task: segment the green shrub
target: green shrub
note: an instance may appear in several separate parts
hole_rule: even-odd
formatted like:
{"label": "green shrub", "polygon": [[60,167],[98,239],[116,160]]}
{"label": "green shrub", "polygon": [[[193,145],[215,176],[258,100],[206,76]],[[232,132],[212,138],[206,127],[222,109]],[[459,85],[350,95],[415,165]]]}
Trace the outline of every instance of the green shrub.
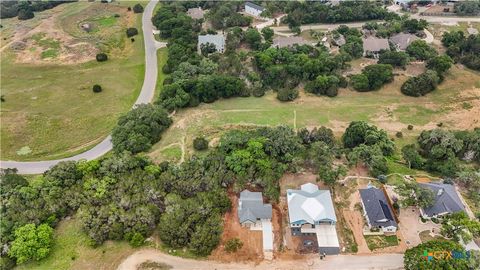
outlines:
{"label": "green shrub", "polygon": [[229,253],[235,252],[240,249],[242,248],[243,244],[241,240],[237,238],[231,238],[233,239],[229,239],[225,244],[224,250]]}
{"label": "green shrub", "polygon": [[21,20],[27,20],[33,18],[34,18],[34,14],[32,10],[28,9],[20,9],[18,13],[18,19]]}
{"label": "green shrub", "polygon": [[196,137],[193,142],[193,146],[195,150],[200,151],[208,149],[208,141],[203,137]]}
{"label": "green shrub", "polygon": [[138,30],[135,28],[128,28],[126,31],[127,38],[128,36],[129,38],[132,37],[136,35],[138,35]]}
{"label": "green shrub", "polygon": [[145,240],[141,233],[135,232],[132,236],[129,242],[132,247],[139,247],[144,244]]}
{"label": "green shrub", "polygon": [[134,13],[143,13],[144,9],[142,5],[138,3],[137,4],[133,6],[133,9]]}
{"label": "green shrub", "polygon": [[292,101],[298,97],[298,90],[295,88],[282,88],[278,90],[277,94],[277,98],[278,100],[286,102],[287,101]]}
{"label": "green shrub", "polygon": [[94,93],[97,93],[102,92],[102,87],[100,85],[96,84],[95,84],[92,89]]}
{"label": "green shrub", "polygon": [[99,62],[103,62],[108,60],[108,56],[104,53],[100,53],[96,55],[96,60]]}

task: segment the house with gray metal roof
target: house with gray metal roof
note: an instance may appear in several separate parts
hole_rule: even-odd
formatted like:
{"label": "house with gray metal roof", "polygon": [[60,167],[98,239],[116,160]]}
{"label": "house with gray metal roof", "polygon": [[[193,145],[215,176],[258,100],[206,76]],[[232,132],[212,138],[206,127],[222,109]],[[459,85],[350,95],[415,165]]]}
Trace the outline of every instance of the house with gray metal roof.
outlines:
{"label": "house with gray metal roof", "polygon": [[240,197],[238,203],[238,214],[240,225],[249,227],[258,223],[262,220],[271,220],[272,214],[272,204],[264,204],[262,194],[261,192],[253,192],[245,190],[240,193]]}
{"label": "house with gray metal roof", "polygon": [[420,209],[423,218],[430,218],[437,217],[456,212],[465,211],[465,207],[456,190],[454,186],[450,184],[446,184],[440,183],[433,182],[429,183],[419,183],[420,186],[429,189],[435,193],[435,199],[434,203],[431,207]]}
{"label": "house with gray metal roof", "polygon": [[381,38],[377,38],[373,36],[370,36],[366,38],[361,39],[363,40],[363,46],[364,56],[371,56],[375,58],[378,58],[379,54],[380,51],[385,50],[390,50],[390,48],[388,40],[386,39]]}
{"label": "house with gray metal roof", "polygon": [[391,208],[383,191],[374,187],[370,187],[365,189],[360,189],[359,192],[361,197],[361,201],[364,211],[364,216],[367,222],[370,229],[379,229],[386,233],[395,233],[398,227],[397,223],[394,218],[393,211]]}
{"label": "house with gray metal roof", "polygon": [[410,44],[412,42],[420,38],[412,34],[406,33],[399,33],[394,35],[389,38],[389,42],[393,44],[397,49],[398,50],[403,51],[407,50],[406,49]]}
{"label": "house with gray metal roof", "polygon": [[217,34],[215,35],[209,34],[205,35],[199,35],[198,38],[198,42],[197,49],[199,54],[201,54],[201,45],[209,43],[214,45],[217,52],[223,53],[225,49],[225,36],[222,34]]}
{"label": "house with gray metal roof", "polygon": [[246,2],[245,5],[245,12],[250,15],[257,17],[261,17],[260,13],[261,14],[265,9],[264,7],[258,5],[251,2]]}
{"label": "house with gray metal roof", "polygon": [[319,190],[317,185],[312,183],[307,183],[301,186],[300,190],[287,189],[287,198],[289,221],[292,235],[296,236],[307,235],[316,235],[319,253],[324,253],[329,255],[334,254],[338,254],[340,251],[338,238],[335,226],[337,221],[331,195],[329,190]]}

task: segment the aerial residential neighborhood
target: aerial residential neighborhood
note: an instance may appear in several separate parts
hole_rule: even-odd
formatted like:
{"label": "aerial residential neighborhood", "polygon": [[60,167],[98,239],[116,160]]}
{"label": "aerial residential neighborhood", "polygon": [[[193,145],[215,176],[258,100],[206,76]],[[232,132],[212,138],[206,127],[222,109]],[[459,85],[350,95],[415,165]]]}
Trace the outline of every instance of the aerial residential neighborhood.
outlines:
{"label": "aerial residential neighborhood", "polygon": [[145,1],[92,0],[68,1],[34,0],[30,1],[0,1],[0,241],[0,269],[117,270],[219,269],[434,270],[480,270],[480,1],[409,1]]}

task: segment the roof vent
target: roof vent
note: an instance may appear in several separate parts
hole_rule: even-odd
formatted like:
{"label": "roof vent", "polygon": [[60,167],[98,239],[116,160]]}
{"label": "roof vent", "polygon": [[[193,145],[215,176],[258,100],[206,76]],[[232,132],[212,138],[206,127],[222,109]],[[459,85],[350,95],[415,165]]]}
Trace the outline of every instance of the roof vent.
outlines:
{"label": "roof vent", "polygon": [[438,190],[437,195],[437,196],[441,196],[444,192],[444,189],[442,188]]}

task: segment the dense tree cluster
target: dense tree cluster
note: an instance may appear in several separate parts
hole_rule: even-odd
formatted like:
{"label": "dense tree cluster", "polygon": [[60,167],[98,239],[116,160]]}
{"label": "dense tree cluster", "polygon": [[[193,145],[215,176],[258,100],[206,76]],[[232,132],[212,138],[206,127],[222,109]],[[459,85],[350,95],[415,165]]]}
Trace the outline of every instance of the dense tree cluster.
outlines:
{"label": "dense tree cluster", "polygon": [[423,30],[428,27],[428,22],[422,19],[419,20],[415,19],[409,19],[408,16],[404,16],[400,17],[392,14],[389,15],[385,22],[367,22],[363,27],[364,29],[371,30],[375,30],[375,35],[379,37],[386,38],[398,33],[404,32],[408,32],[414,34],[420,33]]}
{"label": "dense tree cluster", "polygon": [[148,150],[153,144],[159,141],[161,137],[161,133],[169,127],[172,121],[168,114],[161,106],[148,104],[142,104],[137,106],[126,114],[120,117],[117,124],[112,133],[112,138],[113,148],[115,152],[120,153],[124,151],[128,151],[132,153],[137,153]]}
{"label": "dense tree cluster", "polygon": [[54,0],[56,1],[0,1],[0,19],[12,18],[18,16],[18,20],[26,20],[30,19],[34,17],[34,12],[38,12],[53,8],[61,4],[66,3],[73,2],[71,1],[60,1]]}
{"label": "dense tree cluster", "polygon": [[386,174],[388,170],[386,162],[386,157],[392,155],[395,149],[395,145],[391,139],[388,136],[384,130],[379,130],[376,126],[370,125],[363,121],[355,121],[350,123],[349,127],[346,130],[342,137],[342,141],[345,148],[349,149],[347,156],[350,164],[355,165],[361,162],[366,165],[373,176],[377,176]]}
{"label": "dense tree cluster", "polygon": [[441,234],[450,239],[453,239],[458,242],[463,241],[466,243],[468,243],[474,239],[480,237],[480,222],[475,220],[470,219],[470,218],[464,211],[453,213],[448,215],[442,219],[442,223]]}
{"label": "dense tree cluster", "polygon": [[242,27],[249,26],[253,19],[250,17],[244,16],[238,12],[244,3],[242,2],[223,2],[219,1],[221,2],[216,2],[214,6],[210,10],[208,14],[208,18],[214,28],[219,29],[223,29],[229,27],[239,26]]}
{"label": "dense tree cluster", "polygon": [[435,90],[440,81],[440,76],[439,78],[438,73],[432,70],[428,70],[416,77],[411,77],[407,79],[401,87],[401,92],[406,95],[411,96],[417,97],[426,95],[426,94]]}
{"label": "dense tree cluster", "polygon": [[332,31],[332,33],[334,40],[339,38],[339,35],[343,35],[345,39],[345,44],[341,46],[341,52],[346,54],[350,56],[350,57],[354,59],[359,58],[363,56],[363,46],[362,33],[358,29],[354,28],[350,28],[344,25],[340,25],[336,30]]}
{"label": "dense tree cluster", "polygon": [[480,34],[474,35],[469,35],[467,38],[462,31],[445,32],[442,39],[443,46],[447,47],[447,54],[453,58],[454,60],[463,64],[469,68],[476,70],[480,70]]}
{"label": "dense tree cluster", "polygon": [[[419,146],[413,145],[408,145],[402,148],[402,152],[404,159],[408,162],[411,167],[418,169],[424,169],[450,177],[455,177],[460,169],[460,160],[479,163],[480,161],[480,129],[477,128],[472,131],[450,131],[442,129],[436,129],[422,132],[417,140]],[[471,179],[471,177],[466,178]]]}
{"label": "dense tree cluster", "polygon": [[375,64],[364,67],[361,74],[352,75],[351,79],[351,83],[353,88],[358,91],[363,92],[370,91],[378,89],[385,84],[393,81],[393,67],[388,64]]}
{"label": "dense tree cluster", "polygon": [[410,43],[406,49],[406,52],[412,57],[418,60],[428,60],[434,57],[438,54],[436,50],[425,42],[426,41],[418,39]]}
{"label": "dense tree cluster", "polygon": [[454,10],[457,15],[466,16],[479,16],[480,14],[480,2],[476,1],[461,1],[463,2],[459,2],[455,3]]}
{"label": "dense tree cluster", "polygon": [[193,62],[198,61],[199,57],[196,52],[197,50],[197,35],[200,30],[200,23],[187,16],[186,9],[182,4],[188,4],[188,2],[177,2],[175,3],[164,3],[161,7],[155,14],[152,20],[153,23],[160,32],[161,38],[169,39],[168,46],[168,59],[166,64],[163,68],[163,71],[168,74],[176,70],[180,63],[188,61]]}
{"label": "dense tree cluster", "polygon": [[[477,269],[480,265],[480,257],[478,253],[472,252],[470,254],[470,258],[467,258],[466,250],[459,244],[452,241],[444,240],[432,240],[411,248],[407,249],[404,255],[404,266],[406,270],[431,269]],[[439,251],[456,252],[465,256],[465,258],[459,259],[451,258],[453,259],[439,258],[433,258],[430,260],[426,260],[424,253],[426,249],[429,252]],[[443,253],[441,256],[445,256]]]}
{"label": "dense tree cluster", "polygon": [[220,98],[230,98],[232,97],[249,95],[244,81],[237,77],[226,75],[215,75],[204,75],[192,79],[165,85],[163,90],[160,95],[157,103],[161,105],[170,111],[179,108],[190,106],[196,106],[201,102],[210,103],[215,101]]}
{"label": "dense tree cluster", "polygon": [[284,23],[288,24],[290,28],[298,27],[302,24],[323,23],[332,23],[371,20],[378,20],[383,19],[388,16],[389,12],[381,5],[374,2],[352,1],[343,1],[336,5],[330,5],[320,2],[308,2],[292,1],[287,3],[284,9],[287,14],[283,19]]}
{"label": "dense tree cluster", "polygon": [[[319,75],[330,75],[338,77],[337,72],[344,67],[347,59],[344,54],[337,55],[333,56],[322,50],[319,50],[310,46],[304,45],[302,46],[296,46],[292,48],[271,48],[255,53],[254,60],[255,65],[260,72],[263,84],[274,89],[285,88],[294,88],[303,80],[309,81],[316,80]],[[326,91],[320,89],[319,85],[312,82],[309,86],[309,90],[316,94],[326,94]],[[329,92],[333,97],[335,91],[330,91],[336,87],[332,86]],[[277,79],[282,77],[282,80]]]}
{"label": "dense tree cluster", "polygon": [[396,186],[395,190],[398,195],[402,198],[402,203],[404,207],[411,206],[416,206],[422,208],[426,208],[431,207],[434,203],[436,194],[431,190],[427,188],[421,186],[416,182],[404,182],[402,185]]}
{"label": "dense tree cluster", "polygon": [[400,51],[395,51],[385,50],[380,53],[380,54],[378,62],[380,64],[387,64],[398,67],[405,68],[409,61],[409,56],[407,53]]}

